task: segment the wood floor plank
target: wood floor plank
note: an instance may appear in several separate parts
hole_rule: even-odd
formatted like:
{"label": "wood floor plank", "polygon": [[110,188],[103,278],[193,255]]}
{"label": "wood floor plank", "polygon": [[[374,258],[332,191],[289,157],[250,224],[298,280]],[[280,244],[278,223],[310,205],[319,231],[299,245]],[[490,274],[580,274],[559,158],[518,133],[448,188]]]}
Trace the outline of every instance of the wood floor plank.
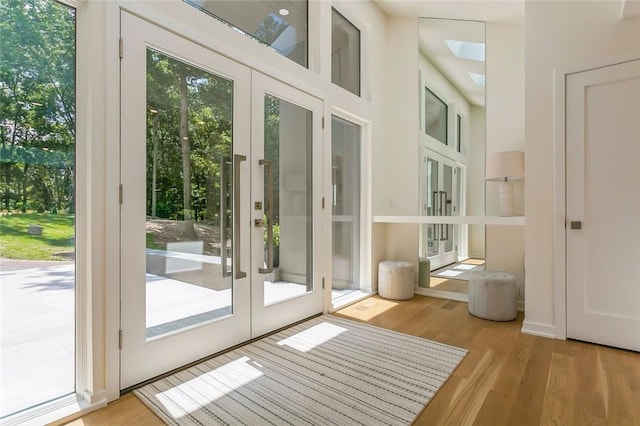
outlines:
{"label": "wood floor plank", "polygon": [[[621,425],[640,426],[640,353],[620,350],[581,342],[553,340],[521,333],[522,314],[513,322],[496,322],[483,320],[469,315],[466,303],[417,296],[408,301],[393,301],[374,296],[337,312],[338,316],[466,348],[470,352],[415,421],[415,425],[454,425],[521,426],[547,424],[574,425]],[[129,394],[103,408],[69,424],[76,426],[117,426],[132,425],[155,426],[163,423],[134,396]]]}
{"label": "wood floor plank", "polygon": [[541,424],[548,425],[566,425],[575,424],[574,405],[575,400],[574,395],[577,390],[577,381],[575,375],[575,365],[574,358],[570,356],[554,352],[552,354],[541,417]]}

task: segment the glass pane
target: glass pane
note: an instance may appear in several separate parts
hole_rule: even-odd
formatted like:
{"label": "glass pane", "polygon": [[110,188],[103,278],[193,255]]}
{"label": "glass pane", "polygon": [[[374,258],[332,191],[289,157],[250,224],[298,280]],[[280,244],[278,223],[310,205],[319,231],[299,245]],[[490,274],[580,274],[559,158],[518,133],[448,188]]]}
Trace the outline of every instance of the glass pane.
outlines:
{"label": "glass pane", "polygon": [[457,142],[456,143],[456,147],[458,152],[461,152],[461,126],[461,116],[459,115],[457,115],[457,127],[456,138]]}
{"label": "glass pane", "polygon": [[[312,112],[293,104],[270,95],[265,95],[265,126],[264,147],[265,159],[271,162],[271,177],[265,167],[265,232],[264,237],[265,259],[265,267],[268,266],[268,246],[272,243],[274,272],[266,274],[264,285],[264,301],[265,305],[309,292],[313,290],[312,273],[312,132]],[[271,218],[268,214],[269,207],[268,202],[272,196]],[[272,236],[270,241],[268,230],[271,226]]]}
{"label": "glass pane", "polygon": [[360,94],[360,30],[358,29],[342,15],[334,9],[332,9],[332,82],[337,85],[359,96]]}
{"label": "glass pane", "polygon": [[[426,195],[427,207],[427,216],[436,216],[440,215],[438,207],[438,199],[439,195],[438,188],[438,162],[430,158],[427,158],[427,191]],[[439,237],[438,233],[440,226],[436,224],[430,224],[427,228],[427,256],[431,257],[439,254]]]}
{"label": "glass pane", "polygon": [[463,173],[462,169],[461,167],[457,167],[456,177],[455,182],[456,180],[456,198],[454,210],[454,216],[460,216],[461,214],[461,184],[463,177],[462,173]]}
{"label": "glass pane", "polygon": [[425,88],[425,130],[427,134],[446,145],[448,144],[447,137],[447,106],[443,101],[427,88]]}
{"label": "glass pane", "polygon": [[233,114],[233,82],[186,64],[153,50],[147,49],[147,181],[146,214],[146,317],[147,337],[151,338],[232,314],[231,241],[231,169]]}
{"label": "glass pane", "polygon": [[333,253],[332,261],[333,269],[333,283],[332,288],[334,292],[342,290],[354,290],[360,288],[359,275],[360,265],[360,150],[361,130],[359,126],[334,116],[332,120],[332,219]]}
{"label": "glass pane", "polygon": [[308,16],[308,0],[284,0],[276,2],[261,0],[218,0],[214,1],[200,0],[183,0],[187,3],[215,18],[239,30],[246,35],[274,49],[282,55],[307,68],[307,44],[308,32],[307,28]]}
{"label": "glass pane", "polygon": [[[443,167],[443,186],[444,194],[442,195],[444,203],[442,215],[447,216],[453,216],[453,177],[454,179],[453,171],[453,167],[445,164]],[[449,252],[453,251],[454,244],[453,241],[453,224],[448,224],[444,226],[445,233],[442,237],[445,241],[445,252]]]}
{"label": "glass pane", "polygon": [[76,200],[75,139],[75,45],[76,11],[54,1],[11,0],[0,5],[0,302],[0,418],[75,392],[75,206]]}

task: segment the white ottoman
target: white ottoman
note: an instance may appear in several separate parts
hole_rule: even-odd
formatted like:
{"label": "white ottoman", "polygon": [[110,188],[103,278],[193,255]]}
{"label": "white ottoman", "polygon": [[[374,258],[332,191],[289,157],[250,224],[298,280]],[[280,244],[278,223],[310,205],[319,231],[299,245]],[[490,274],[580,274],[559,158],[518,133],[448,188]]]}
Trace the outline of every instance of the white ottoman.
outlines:
{"label": "white ottoman", "polygon": [[470,313],[477,317],[497,321],[510,321],[515,319],[517,315],[516,307],[517,289],[514,275],[504,272],[480,271],[474,271],[470,273],[469,283],[468,308]]}
{"label": "white ottoman", "polygon": [[396,261],[383,261],[379,263],[378,288],[378,294],[384,298],[398,300],[404,300],[411,299],[414,295],[414,270],[412,262]]}

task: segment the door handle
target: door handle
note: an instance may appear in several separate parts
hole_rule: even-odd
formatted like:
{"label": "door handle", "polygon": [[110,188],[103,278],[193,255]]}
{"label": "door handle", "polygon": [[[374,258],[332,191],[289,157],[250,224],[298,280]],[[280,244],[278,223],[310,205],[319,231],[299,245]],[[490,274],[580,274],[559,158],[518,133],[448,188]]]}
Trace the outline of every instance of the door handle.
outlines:
{"label": "door handle", "polygon": [[228,240],[227,229],[228,224],[227,217],[227,187],[228,183],[227,178],[227,164],[231,164],[223,157],[220,162],[220,237],[220,253],[221,261],[222,277],[228,277],[232,275],[231,270],[227,269],[227,238]]}
{"label": "door handle", "polygon": [[[446,191],[439,191],[440,216],[447,216],[447,205],[446,203],[447,199],[447,195]],[[440,241],[445,241],[448,239],[448,229],[447,224],[440,224]],[[447,230],[445,235],[445,229]],[[444,196],[444,201],[442,200]],[[442,211],[444,207],[444,212]]]}
{"label": "door handle", "polygon": [[266,274],[273,272],[273,256],[274,252],[273,241],[273,179],[272,160],[264,159],[259,160],[259,164],[264,166],[266,188],[265,207],[265,211],[267,231],[267,253],[266,268],[259,268],[259,273]]}
{"label": "door handle", "polygon": [[236,279],[244,278],[247,276],[246,272],[241,271],[241,242],[240,203],[240,190],[241,184],[240,163],[247,160],[245,155],[236,154],[234,155],[233,176],[233,208],[234,216],[233,245],[233,267],[234,273]]}

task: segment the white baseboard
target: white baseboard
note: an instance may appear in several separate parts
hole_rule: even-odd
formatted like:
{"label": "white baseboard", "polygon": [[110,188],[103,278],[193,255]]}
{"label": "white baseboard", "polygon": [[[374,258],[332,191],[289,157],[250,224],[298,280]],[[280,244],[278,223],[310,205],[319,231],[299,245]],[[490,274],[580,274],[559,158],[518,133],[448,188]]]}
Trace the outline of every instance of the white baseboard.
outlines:
{"label": "white baseboard", "polygon": [[549,338],[556,339],[556,326],[549,324],[545,324],[532,322],[525,319],[523,322],[523,326],[521,330],[522,333],[529,334],[537,336]]}

